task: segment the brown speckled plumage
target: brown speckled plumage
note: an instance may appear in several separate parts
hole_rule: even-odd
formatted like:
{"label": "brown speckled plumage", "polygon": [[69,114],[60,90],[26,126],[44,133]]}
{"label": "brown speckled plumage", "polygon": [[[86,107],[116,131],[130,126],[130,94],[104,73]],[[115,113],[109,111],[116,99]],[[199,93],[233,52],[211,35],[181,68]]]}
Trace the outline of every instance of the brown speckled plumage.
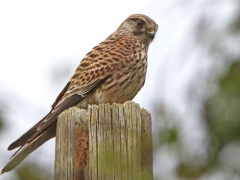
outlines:
{"label": "brown speckled plumage", "polygon": [[84,58],[80,63],[74,74],[52,105],[52,110],[39,122],[17,140],[11,144],[7,149],[10,150],[20,147],[20,148],[12,157],[7,165],[3,169],[0,174],[9,171],[19,164],[26,156],[55,135],[57,118],[59,114],[70,107],[75,106],[82,108],[87,108],[88,104],[113,103],[115,102],[122,103],[128,100],[132,100],[144,84],[145,80],[147,65],[147,53],[149,45],[153,39],[158,27],[156,23],[150,18],[141,14],[133,14],[126,19],[113,34],[112,34],[104,41],[92,49]]}

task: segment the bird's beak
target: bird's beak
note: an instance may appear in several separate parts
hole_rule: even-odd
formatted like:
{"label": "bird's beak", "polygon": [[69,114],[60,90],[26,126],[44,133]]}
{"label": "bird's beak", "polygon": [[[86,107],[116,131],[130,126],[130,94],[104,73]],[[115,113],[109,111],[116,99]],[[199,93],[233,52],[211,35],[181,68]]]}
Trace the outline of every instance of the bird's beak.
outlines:
{"label": "bird's beak", "polygon": [[151,30],[153,31],[147,31],[147,35],[153,40],[155,36],[155,31]]}

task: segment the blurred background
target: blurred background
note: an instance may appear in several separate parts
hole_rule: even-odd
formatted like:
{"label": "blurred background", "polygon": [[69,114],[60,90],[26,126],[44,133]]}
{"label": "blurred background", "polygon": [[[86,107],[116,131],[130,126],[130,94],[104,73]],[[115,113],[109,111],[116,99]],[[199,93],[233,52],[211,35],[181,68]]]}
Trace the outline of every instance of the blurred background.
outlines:
{"label": "blurred background", "polygon": [[[115,31],[122,21],[132,13],[143,13],[154,19],[160,27],[154,42],[150,45],[147,77],[146,84],[134,100],[152,113],[153,127],[154,153],[154,179],[162,180],[240,180],[240,12],[240,0],[126,0],[116,1],[104,0],[100,1],[92,0],[82,2],[75,0],[63,1],[49,0],[36,1],[24,0],[20,1],[10,0],[8,1],[0,1],[0,168],[4,166],[13,153],[6,150],[8,145],[36,123],[48,112],[55,99],[75,70],[80,61],[89,50]],[[18,168],[0,177],[0,179],[32,180],[53,179],[55,139],[48,142],[29,156]]]}

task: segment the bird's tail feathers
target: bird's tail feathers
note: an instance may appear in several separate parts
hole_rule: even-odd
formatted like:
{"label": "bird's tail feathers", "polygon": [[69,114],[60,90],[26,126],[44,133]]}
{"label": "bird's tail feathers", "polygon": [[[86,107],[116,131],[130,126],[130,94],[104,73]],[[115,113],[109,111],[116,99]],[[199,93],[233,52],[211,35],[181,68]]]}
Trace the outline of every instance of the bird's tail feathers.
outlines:
{"label": "bird's tail feathers", "polygon": [[6,166],[0,171],[0,175],[13,169],[14,168],[21,162],[32,152],[44,143],[50,139],[54,137],[56,132],[54,130],[57,128],[50,128],[50,129],[46,131],[34,139],[30,142],[29,142],[25,145],[20,147],[14,154],[10,159],[10,160]]}
{"label": "bird's tail feathers", "polygon": [[[48,113],[45,117],[36,124],[30,129],[19,138],[15,141],[9,145],[8,150],[12,150],[18,147],[22,147],[25,146],[25,143],[26,145],[29,138],[30,137],[36,133],[37,129],[37,128],[45,119],[50,113]],[[16,154],[15,152],[13,156]],[[18,152],[21,148],[17,151]]]}

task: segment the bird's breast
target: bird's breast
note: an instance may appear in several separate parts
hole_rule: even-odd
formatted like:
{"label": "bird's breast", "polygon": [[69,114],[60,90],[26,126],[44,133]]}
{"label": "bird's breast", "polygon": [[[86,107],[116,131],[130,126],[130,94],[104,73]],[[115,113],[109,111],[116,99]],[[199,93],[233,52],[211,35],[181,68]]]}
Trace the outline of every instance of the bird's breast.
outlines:
{"label": "bird's breast", "polygon": [[120,68],[110,76],[97,88],[96,93],[96,99],[98,99],[100,103],[106,103],[104,102],[114,103],[114,102],[118,103],[122,103],[128,100],[132,100],[136,95],[144,84],[146,75],[147,63],[147,57],[144,55],[141,60],[135,61],[130,62],[126,67],[125,65],[121,68]]}

